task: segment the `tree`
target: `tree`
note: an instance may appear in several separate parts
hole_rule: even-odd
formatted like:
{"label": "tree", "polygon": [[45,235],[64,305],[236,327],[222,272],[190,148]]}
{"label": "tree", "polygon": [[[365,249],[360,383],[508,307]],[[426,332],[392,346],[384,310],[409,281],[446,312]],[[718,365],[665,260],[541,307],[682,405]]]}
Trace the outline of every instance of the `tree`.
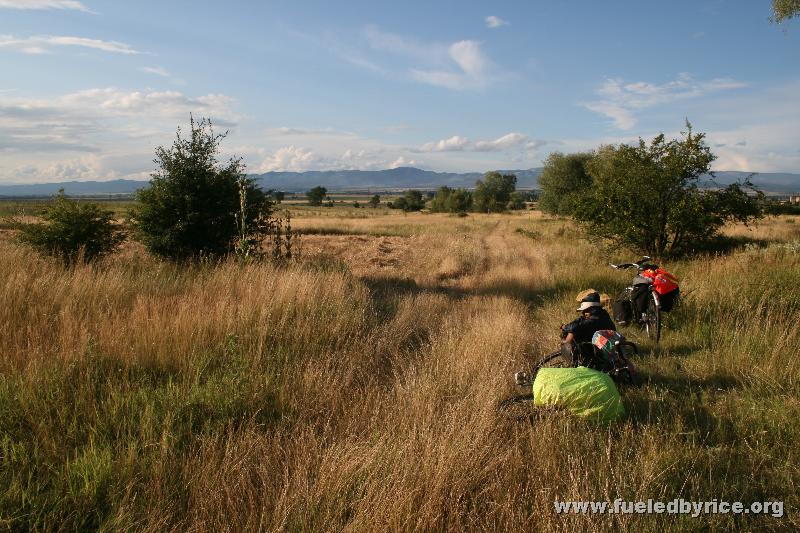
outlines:
{"label": "tree", "polygon": [[516,186],[516,176],[512,174],[501,174],[498,172],[494,171],[485,173],[483,180],[478,180],[473,195],[473,207],[476,212],[495,212],[504,211]]}
{"label": "tree", "polygon": [[538,179],[541,194],[539,200],[539,206],[542,211],[553,214],[569,216],[573,215],[581,197],[591,188],[592,179],[586,171],[586,165],[595,155],[591,152],[565,154],[558,152],[552,152],[545,161],[543,169]]}
{"label": "tree", "polygon": [[205,256],[220,256],[230,252],[238,234],[237,215],[241,209],[241,188],[246,196],[245,223],[250,224],[260,217],[269,215],[271,206],[261,189],[245,176],[241,158],[233,157],[223,166],[217,158],[222,140],[227,134],[215,134],[210,121],[206,119],[196,122],[190,117],[190,135],[184,138],[179,127],[171,148],[157,147],[155,161],[159,168],[151,176],[150,186],[137,191],[138,206],[133,211],[133,221],[139,238],[152,253],[173,260],[182,260]]}
{"label": "tree", "polygon": [[761,216],[761,194],[749,195],[744,189],[753,188],[749,180],[742,184],[734,184],[722,190],[702,189],[698,186],[700,177],[710,172],[710,165],[715,158],[704,140],[704,134],[694,134],[687,120],[687,131],[682,134],[682,139],[666,141],[663,134],[657,136],[648,144],[640,138],[637,145],[603,146],[585,166],[594,181],[591,188],[581,199],[574,215],[594,235],[610,238],[617,242],[653,256],[673,255],[690,251],[706,244],[718,234],[718,230],[729,221],[749,222]]}
{"label": "tree", "polygon": [[800,15],[800,0],[772,0],[772,9],[773,13],[771,17],[771,21],[778,24]]}
{"label": "tree", "polygon": [[380,196],[376,194],[372,196],[368,202],[368,205],[372,208],[377,208],[380,203]]}
{"label": "tree", "polygon": [[510,210],[521,210],[526,208],[526,195],[520,192],[515,192],[511,194],[511,197],[507,207]]}
{"label": "tree", "polygon": [[453,190],[449,187],[445,186],[441,186],[436,192],[431,202],[431,212],[447,212],[448,210],[447,202]]}
{"label": "tree", "polygon": [[417,190],[409,190],[400,198],[394,202],[394,207],[408,212],[413,211],[419,211],[425,207],[425,202],[422,193]]}
{"label": "tree", "polygon": [[306,195],[308,199],[309,205],[316,206],[321,206],[323,201],[327,194],[327,188],[320,186],[316,186],[307,192]]}
{"label": "tree", "polygon": [[80,260],[87,262],[95,260],[116,250],[124,238],[124,234],[113,220],[114,216],[112,211],[105,210],[95,203],[80,203],[67,197],[61,188],[43,217],[46,223],[27,224],[21,227],[20,240],[46,254],[58,257],[68,265]]}

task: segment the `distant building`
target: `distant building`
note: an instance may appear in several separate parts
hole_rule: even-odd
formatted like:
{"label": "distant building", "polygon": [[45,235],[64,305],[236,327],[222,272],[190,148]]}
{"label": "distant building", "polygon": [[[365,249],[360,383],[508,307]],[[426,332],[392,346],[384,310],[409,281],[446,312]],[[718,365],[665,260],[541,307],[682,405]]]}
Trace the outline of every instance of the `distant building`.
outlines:
{"label": "distant building", "polygon": [[793,194],[789,196],[789,200],[788,200],[790,204],[800,204],[800,194]]}

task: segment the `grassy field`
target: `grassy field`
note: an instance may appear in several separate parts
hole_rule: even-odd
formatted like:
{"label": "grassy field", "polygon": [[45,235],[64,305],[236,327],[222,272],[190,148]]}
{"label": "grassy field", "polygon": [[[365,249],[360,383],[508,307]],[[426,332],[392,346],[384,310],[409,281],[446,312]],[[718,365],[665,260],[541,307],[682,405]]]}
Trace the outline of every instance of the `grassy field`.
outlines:
{"label": "grassy field", "polygon": [[[768,219],[755,229],[731,228],[730,234],[756,243],[727,254],[664,264],[682,280],[683,304],[667,317],[662,343],[655,347],[634,330],[625,331],[643,350],[636,363],[646,379],[643,387],[623,389],[627,420],[605,427],[530,407],[517,419],[497,411],[497,402],[518,392],[510,376],[558,344],[558,325],[574,318],[575,294],[588,286],[615,295],[632,277],[606,267],[609,261],[633,259],[632,254],[588,243],[571,223],[535,212],[461,217],[366,209],[314,209],[291,206],[294,227],[303,230],[300,259],[289,264],[218,264],[187,268],[156,261],[134,243],[99,265],[67,269],[16,244],[9,230],[0,237],[0,490],[0,526],[10,529],[127,529],[151,531],[465,531],[576,531],[795,530],[800,527],[800,356],[800,223],[789,217]],[[556,515],[553,500],[615,500],[783,501],[785,515]]]}

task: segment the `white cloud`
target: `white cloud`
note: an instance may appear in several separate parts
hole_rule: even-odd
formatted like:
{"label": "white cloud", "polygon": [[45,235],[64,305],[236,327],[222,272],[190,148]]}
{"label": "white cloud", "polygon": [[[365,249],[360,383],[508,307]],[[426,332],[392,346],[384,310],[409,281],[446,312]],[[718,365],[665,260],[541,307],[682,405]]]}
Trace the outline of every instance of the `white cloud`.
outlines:
{"label": "white cloud", "polygon": [[49,10],[53,9],[64,10],[76,10],[92,13],[82,2],[74,0],[0,0],[0,8],[6,8],[24,10]]}
{"label": "white cloud", "polygon": [[162,67],[143,67],[139,69],[143,72],[156,75],[163,77],[169,77],[170,75],[168,71]]}
{"label": "white cloud", "polygon": [[388,168],[393,169],[404,167],[411,167],[416,166],[420,163],[413,159],[409,160],[402,156],[399,156],[396,160],[389,164]]}
{"label": "white cloud", "polygon": [[435,142],[426,143],[419,148],[419,151],[426,152],[439,152],[462,151],[469,146],[469,141],[467,138],[456,135],[447,139],[443,139]]}
{"label": "white cloud", "polygon": [[581,104],[586,108],[610,118],[618,129],[631,130],[638,122],[635,113],[653,107],[665,105],[676,101],[696,98],[721,91],[745,87],[747,84],[728,78],[719,78],[703,81],[694,80],[689,74],[681,73],[677,79],[661,85],[645,82],[637,82],[627,83],[621,79],[607,79],[597,93],[602,99]]}
{"label": "white cloud", "polygon": [[418,81],[429,84],[457,90],[474,89],[482,89],[491,82],[490,72],[493,67],[493,62],[481,51],[480,42],[465,40],[451,44],[448,48],[448,55],[451,62],[439,68],[433,69],[411,69],[412,77]]}
{"label": "white cloud", "polygon": [[355,135],[350,132],[342,131],[331,128],[308,128],[286,127],[280,127],[267,130],[267,134],[273,136],[340,136],[347,137]]}
{"label": "white cloud", "polygon": [[474,146],[475,151],[501,151],[519,147],[528,144],[529,138],[527,135],[512,132],[492,141],[477,141]]}
{"label": "white cloud", "polygon": [[140,53],[127,44],[115,41],[105,41],[101,40],[70,36],[52,36],[46,35],[23,38],[17,38],[12,35],[0,35],[0,49],[5,48],[19,50],[25,53],[33,54],[49,52],[53,47],[66,46],[73,46],[99,50],[112,53],[129,54],[138,54]]}
{"label": "white cloud", "polygon": [[493,140],[479,140],[473,143],[468,138],[456,135],[449,138],[433,142],[429,142],[411,151],[416,152],[458,152],[462,151],[477,152],[496,152],[519,149],[531,151],[544,144],[545,141],[531,140],[529,136],[521,133],[512,132]]}
{"label": "white cloud", "polygon": [[280,148],[263,160],[260,165],[256,168],[256,172],[285,171],[290,171],[299,172],[313,169],[318,167],[320,158],[308,149],[292,145]]}
{"label": "white cloud", "polygon": [[437,42],[422,42],[410,37],[383,31],[375,26],[367,26],[360,35],[367,45],[347,45],[342,42],[329,36],[319,43],[349,63],[389,78],[402,79],[411,79],[421,83],[458,90],[481,89],[493,82],[497,69],[491,60],[483,51],[479,42],[470,40],[463,40],[448,44]]}
{"label": "white cloud", "polygon": [[495,29],[509,24],[509,22],[499,17],[493,15],[486,17],[485,21],[488,28]]}

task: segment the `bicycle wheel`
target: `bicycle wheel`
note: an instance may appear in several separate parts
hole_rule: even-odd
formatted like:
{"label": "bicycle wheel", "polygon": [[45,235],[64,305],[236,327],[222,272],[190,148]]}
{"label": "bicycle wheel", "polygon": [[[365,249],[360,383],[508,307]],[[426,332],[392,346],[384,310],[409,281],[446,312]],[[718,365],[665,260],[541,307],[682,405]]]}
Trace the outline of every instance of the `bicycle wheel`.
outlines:
{"label": "bicycle wheel", "polygon": [[531,375],[531,379],[535,379],[537,373],[540,368],[564,368],[572,366],[570,361],[566,360],[562,350],[558,350],[547,355],[534,366]]}
{"label": "bicycle wheel", "polygon": [[660,313],[660,305],[657,294],[655,292],[651,292],[648,296],[644,319],[644,327],[649,338],[657,343],[660,339],[661,326]]}

